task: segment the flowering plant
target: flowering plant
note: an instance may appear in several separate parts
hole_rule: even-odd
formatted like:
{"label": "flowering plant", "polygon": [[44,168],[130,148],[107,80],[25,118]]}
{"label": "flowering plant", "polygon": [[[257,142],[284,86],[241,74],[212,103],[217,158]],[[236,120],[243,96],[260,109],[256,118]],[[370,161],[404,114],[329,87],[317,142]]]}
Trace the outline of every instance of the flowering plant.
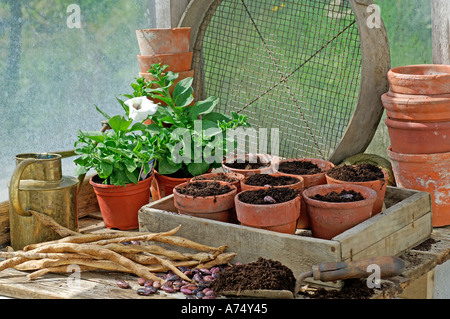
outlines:
{"label": "flowering plant", "polygon": [[95,169],[100,179],[102,179],[104,184],[117,185],[125,185],[131,183],[135,183],[146,178],[153,169],[153,140],[149,130],[143,122],[157,111],[158,106],[146,98],[140,97],[136,97],[125,101],[118,100],[125,111],[125,116],[121,115],[111,116],[102,111],[96,106],[96,108],[107,120],[107,124],[109,129],[103,132],[79,131],[77,140],[75,143],[75,154],[82,155],[73,161],[78,165],[74,174],[78,175],[86,174],[91,169]]}

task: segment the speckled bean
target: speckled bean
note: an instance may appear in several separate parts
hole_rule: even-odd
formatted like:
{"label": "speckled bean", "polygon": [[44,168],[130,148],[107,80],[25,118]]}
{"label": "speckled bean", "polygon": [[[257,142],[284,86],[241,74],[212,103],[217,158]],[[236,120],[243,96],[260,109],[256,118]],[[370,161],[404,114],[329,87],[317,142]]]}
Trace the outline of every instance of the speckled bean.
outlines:
{"label": "speckled bean", "polygon": [[123,280],[119,280],[117,281],[116,282],[117,286],[123,289],[127,289],[131,287],[130,286],[128,282]]}

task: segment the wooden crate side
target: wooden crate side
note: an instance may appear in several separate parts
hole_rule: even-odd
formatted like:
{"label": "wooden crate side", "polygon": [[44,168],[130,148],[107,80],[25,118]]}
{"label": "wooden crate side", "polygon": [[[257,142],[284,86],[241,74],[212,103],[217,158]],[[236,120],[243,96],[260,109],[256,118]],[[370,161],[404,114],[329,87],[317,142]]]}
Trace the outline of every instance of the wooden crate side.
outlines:
{"label": "wooden crate side", "polygon": [[421,217],[413,222],[383,238],[379,241],[359,252],[353,254],[350,247],[350,255],[343,261],[360,260],[377,256],[387,256],[398,255],[411,248],[414,247],[430,237],[432,226],[432,215],[431,212]]}
{"label": "wooden crate side", "polygon": [[311,266],[325,262],[340,261],[340,242],[323,240],[295,235],[285,234],[232,224],[199,218],[176,214],[144,206],[139,213],[140,231],[156,232],[165,231],[182,225],[177,235],[188,238],[199,243],[215,246],[227,245],[227,251],[238,253],[234,260],[246,263],[254,261],[259,257],[276,260],[291,268],[295,275],[311,270]]}
{"label": "wooden crate side", "polygon": [[[417,192],[396,205],[390,207],[381,213],[337,236],[333,239],[341,243],[341,256],[343,260],[350,259],[366,249],[378,243],[396,232],[413,223],[425,215],[431,214],[431,198],[430,194],[423,192]],[[415,225],[415,231],[410,235],[413,236],[416,231],[418,239],[420,239],[422,235],[418,232],[419,228]],[[397,243],[401,246],[408,245],[408,240],[404,239],[405,243]],[[428,226],[424,231],[431,234],[431,230]],[[380,250],[381,255],[386,253]],[[403,240],[401,237],[399,241]]]}

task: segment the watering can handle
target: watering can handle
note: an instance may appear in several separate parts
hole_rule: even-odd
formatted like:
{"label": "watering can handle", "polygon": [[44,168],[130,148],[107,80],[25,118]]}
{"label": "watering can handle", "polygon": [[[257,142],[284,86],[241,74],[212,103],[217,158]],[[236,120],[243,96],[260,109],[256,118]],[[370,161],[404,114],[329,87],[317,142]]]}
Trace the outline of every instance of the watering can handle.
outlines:
{"label": "watering can handle", "polygon": [[10,202],[14,211],[18,214],[22,216],[31,216],[31,213],[24,210],[20,203],[19,196],[19,186],[21,177],[26,167],[36,162],[38,160],[33,158],[29,158],[24,160],[18,165],[16,167],[11,178],[10,185],[9,196],[10,194]]}

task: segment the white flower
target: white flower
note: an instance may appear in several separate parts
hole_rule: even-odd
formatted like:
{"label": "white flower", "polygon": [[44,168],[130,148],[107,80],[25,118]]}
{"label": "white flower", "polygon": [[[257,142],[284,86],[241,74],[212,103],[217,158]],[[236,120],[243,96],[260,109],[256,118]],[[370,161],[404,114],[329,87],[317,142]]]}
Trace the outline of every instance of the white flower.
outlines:
{"label": "white flower", "polygon": [[154,103],[145,97],[137,97],[128,100],[123,103],[129,107],[129,117],[135,121],[140,122],[148,118],[148,116],[155,114],[158,109],[158,105]]}

